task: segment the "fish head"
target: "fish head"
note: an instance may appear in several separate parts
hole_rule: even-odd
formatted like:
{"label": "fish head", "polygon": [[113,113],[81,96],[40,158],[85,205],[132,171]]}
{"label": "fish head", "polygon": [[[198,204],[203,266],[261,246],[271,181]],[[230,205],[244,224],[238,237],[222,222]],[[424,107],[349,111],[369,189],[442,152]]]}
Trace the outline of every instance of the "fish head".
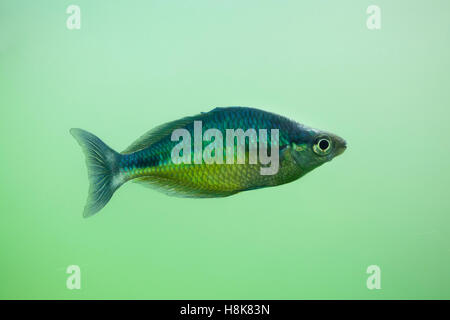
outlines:
{"label": "fish head", "polygon": [[297,139],[292,142],[290,147],[292,156],[297,164],[306,172],[314,169],[340,155],[346,150],[347,144],[344,139],[334,134],[327,132],[302,126],[301,129],[301,134],[299,134]]}

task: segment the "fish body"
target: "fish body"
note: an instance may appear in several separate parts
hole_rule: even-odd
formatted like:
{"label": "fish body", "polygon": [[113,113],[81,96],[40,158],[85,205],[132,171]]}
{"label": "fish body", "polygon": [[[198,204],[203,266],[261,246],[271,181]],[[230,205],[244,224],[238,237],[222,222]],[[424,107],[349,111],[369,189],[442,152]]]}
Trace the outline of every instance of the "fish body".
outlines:
{"label": "fish body", "polygon": [[[183,197],[204,198],[225,197],[244,191],[280,185],[293,181],[343,152],[346,147],[346,142],[336,135],[305,126],[282,116],[257,109],[244,107],[215,108],[211,111],[164,124],[146,133],[120,154],[107,146],[97,137],[81,129],[71,129],[72,134],[82,147],[86,155],[90,184],[90,190],[84,213],[85,217],[93,215],[105,206],[115,191],[127,181],[132,181],[156,188],[168,194]],[[263,170],[267,170],[268,164],[261,161],[251,161],[251,146],[257,146],[259,152],[264,149],[277,161],[275,171],[271,174],[262,174]],[[192,139],[182,142],[188,145],[190,149],[182,149],[176,156],[184,156],[184,162],[174,162],[174,149],[180,143],[180,139],[174,139],[174,130],[181,130]],[[222,143],[222,148],[216,146],[210,154],[216,157],[216,161],[207,163],[204,152],[213,141]],[[254,132],[241,140],[228,135],[230,130],[240,130],[247,133]],[[243,162],[238,162],[240,144],[243,148],[245,157]],[[208,132],[215,132],[214,139],[206,136]],[[228,143],[221,142],[222,137]],[[233,144],[230,148],[229,141]]]}

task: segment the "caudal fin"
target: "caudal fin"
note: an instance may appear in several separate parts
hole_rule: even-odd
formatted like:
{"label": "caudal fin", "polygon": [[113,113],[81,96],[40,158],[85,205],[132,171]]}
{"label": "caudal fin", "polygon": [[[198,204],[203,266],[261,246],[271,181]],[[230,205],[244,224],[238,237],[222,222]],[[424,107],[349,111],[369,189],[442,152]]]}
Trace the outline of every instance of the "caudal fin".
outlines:
{"label": "caudal fin", "polygon": [[121,155],[110,148],[97,137],[90,133],[81,129],[74,128],[69,131],[81,146],[84,153],[85,153],[88,172],[88,177],[90,184],[87,202],[84,211],[83,216],[88,217],[93,215],[102,209],[108,202],[111,198],[114,192],[120,187],[122,183],[118,177],[119,172],[118,167]]}

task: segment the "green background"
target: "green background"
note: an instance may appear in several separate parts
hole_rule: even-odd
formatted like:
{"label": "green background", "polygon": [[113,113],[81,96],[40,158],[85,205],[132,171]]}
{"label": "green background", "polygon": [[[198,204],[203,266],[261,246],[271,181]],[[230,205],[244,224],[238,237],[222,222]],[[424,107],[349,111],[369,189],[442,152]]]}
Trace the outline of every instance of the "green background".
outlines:
{"label": "green background", "polygon": [[[450,178],[449,107],[450,5],[449,1],[196,1],[24,1],[0,0],[0,181],[0,298],[80,299],[85,298],[181,299],[365,299],[450,298],[450,200],[448,194]],[[168,121],[227,105],[253,106],[281,114],[308,125],[333,132],[348,140],[346,153],[295,182],[279,187],[247,192],[225,199],[176,199],[132,183],[122,186],[101,213],[90,219],[81,218],[88,186],[84,156],[68,130],[76,126],[94,133],[119,152],[147,130]],[[66,8],[73,3],[81,7],[81,30],[66,29]],[[366,29],[366,8],[373,3],[381,7],[381,30]],[[73,264],[81,267],[81,290],[66,289],[66,267]],[[373,263],[381,268],[381,290],[366,289],[366,268]]]}

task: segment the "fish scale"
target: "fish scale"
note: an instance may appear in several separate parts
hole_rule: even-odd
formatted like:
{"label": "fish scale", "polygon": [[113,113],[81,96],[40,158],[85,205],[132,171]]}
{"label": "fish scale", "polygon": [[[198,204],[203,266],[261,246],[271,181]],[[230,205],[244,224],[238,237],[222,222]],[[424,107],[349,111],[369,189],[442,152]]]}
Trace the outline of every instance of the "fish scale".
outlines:
{"label": "fish scale", "polygon": [[[244,107],[227,107],[214,109],[209,112],[183,118],[160,126],[146,133],[123,152],[119,153],[106,146],[100,139],[86,131],[72,128],[71,133],[78,141],[86,155],[90,185],[84,216],[91,216],[103,208],[117,189],[128,181],[137,182],[160,190],[168,194],[185,197],[204,198],[225,197],[244,191],[285,184],[299,178],[310,171],[342,153],[346,146],[345,140],[333,134],[308,127],[276,114],[257,109]],[[203,135],[207,129],[216,129],[221,132],[223,140],[223,163],[208,164],[203,161],[198,164],[194,163],[194,148],[195,142],[194,125],[195,121],[201,121]],[[259,146],[261,134],[260,129],[267,129],[267,151],[271,151],[273,146],[279,148],[277,168],[275,174],[262,174],[262,168],[269,166],[261,164],[259,157],[256,164],[249,163],[249,143],[255,143]],[[238,152],[238,145],[233,142],[233,164],[227,164],[226,139],[227,129],[242,130],[254,129],[256,133],[256,142],[245,138],[245,164],[234,163]],[[170,139],[175,129],[185,129],[191,135],[191,163],[174,163],[171,158],[173,148],[181,142]],[[271,129],[278,129],[278,140],[272,142]],[[319,149],[319,139],[326,140],[327,150]],[[202,141],[202,150],[212,142]],[[275,159],[269,152],[270,159]]]}
{"label": "fish scale", "polygon": [[[131,159],[124,158],[122,166],[128,167],[127,162],[136,163],[136,168],[128,171],[125,177],[126,181],[142,177],[157,176],[175,180],[180,184],[196,188],[203,191],[211,191],[215,190],[226,191],[238,191],[235,189],[245,189],[277,183],[279,179],[268,176],[261,178],[260,169],[261,165],[244,164],[238,165],[221,165],[193,164],[181,166],[170,161],[172,148],[179,142],[172,142],[169,135],[160,142],[129,156]],[[288,143],[288,131],[284,130],[287,126],[279,120],[284,120],[277,116],[267,117],[261,117],[258,112],[253,118],[248,110],[238,109],[227,112],[212,112],[211,116],[204,116],[198,119],[203,121],[203,132],[211,128],[218,129],[225,138],[227,129],[241,129],[245,131],[249,129],[264,129],[281,128],[281,145]],[[181,128],[187,129],[193,138],[194,132],[193,122]],[[217,176],[219,182],[214,184],[207,178],[212,175]],[[291,168],[293,177],[301,173],[298,168]],[[162,164],[155,164],[155,157],[164,159]],[[160,171],[154,170],[154,166],[160,166],[164,169]],[[267,136],[269,150],[271,143],[270,135]],[[211,142],[203,141],[203,148]],[[236,157],[237,149],[235,145],[233,157]],[[224,163],[226,163],[226,152],[224,146]],[[194,142],[191,138],[191,148],[194,149]],[[246,140],[246,149],[250,143]],[[259,142],[259,134],[256,141]],[[192,152],[192,163],[194,156]]]}

